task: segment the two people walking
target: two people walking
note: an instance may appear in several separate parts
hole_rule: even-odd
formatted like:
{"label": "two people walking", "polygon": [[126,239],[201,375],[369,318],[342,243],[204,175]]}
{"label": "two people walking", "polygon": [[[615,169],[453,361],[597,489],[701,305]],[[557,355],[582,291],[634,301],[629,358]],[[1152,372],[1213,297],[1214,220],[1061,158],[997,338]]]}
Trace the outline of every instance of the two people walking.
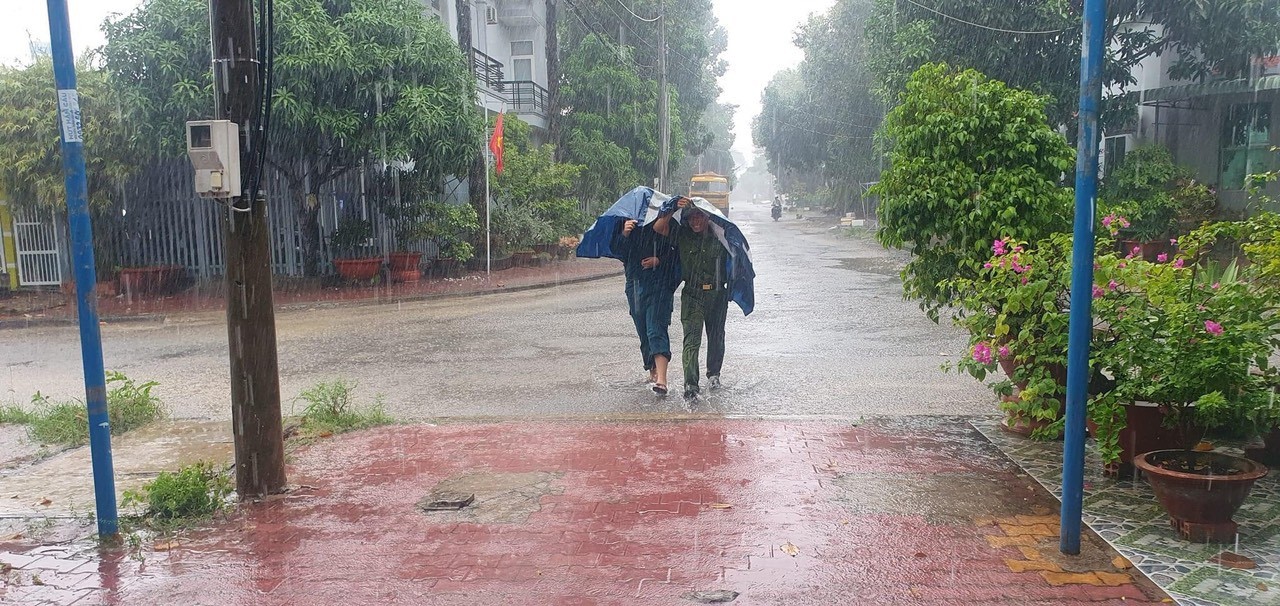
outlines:
{"label": "two people walking", "polygon": [[661,396],[668,393],[668,370],[672,357],[669,329],[674,306],[674,294],[682,282],[681,319],[684,336],[681,359],[684,375],[684,396],[694,400],[701,392],[700,350],[704,334],[708,342],[707,383],[713,389],[720,386],[720,374],[725,355],[725,330],[728,302],[733,300],[747,316],[754,308],[754,273],[747,242],[740,229],[704,199],[665,196],[643,185],[622,196],[584,234],[576,255],[583,258],[609,257],[621,260],[624,264],[628,309],[640,346],[640,354],[653,391]]}
{"label": "two people walking", "polygon": [[[641,354],[654,391],[660,395],[668,394],[667,372],[671,356],[668,328],[673,310],[674,291],[681,281],[685,283],[681,296],[681,321],[684,334],[682,353],[685,399],[695,399],[700,393],[700,351],[704,330],[709,344],[706,374],[710,389],[718,388],[725,352],[725,327],[729,297],[726,263],[729,252],[712,233],[708,214],[686,198],[678,198],[674,209],[664,209],[651,224],[638,228],[638,220],[624,221],[613,248],[622,254],[626,277],[626,290],[631,316],[641,342]],[[675,211],[683,211],[684,223],[672,221]]]}

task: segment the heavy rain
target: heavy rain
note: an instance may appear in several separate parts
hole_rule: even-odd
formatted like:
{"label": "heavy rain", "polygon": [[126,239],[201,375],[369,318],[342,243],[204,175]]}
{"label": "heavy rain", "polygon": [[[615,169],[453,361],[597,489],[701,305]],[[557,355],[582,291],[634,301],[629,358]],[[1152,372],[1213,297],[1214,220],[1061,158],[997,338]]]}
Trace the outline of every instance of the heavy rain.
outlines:
{"label": "heavy rain", "polygon": [[1159,604],[1280,605],[1280,418],[1280,133],[1280,0],[229,0],[53,0],[13,4],[0,27],[0,604]]}

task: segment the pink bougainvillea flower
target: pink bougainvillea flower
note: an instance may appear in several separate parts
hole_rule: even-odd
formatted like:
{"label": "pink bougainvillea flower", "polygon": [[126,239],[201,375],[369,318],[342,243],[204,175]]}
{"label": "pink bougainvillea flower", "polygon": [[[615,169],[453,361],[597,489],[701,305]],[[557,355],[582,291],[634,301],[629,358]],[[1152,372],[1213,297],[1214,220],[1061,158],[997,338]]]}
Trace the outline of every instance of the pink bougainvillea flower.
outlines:
{"label": "pink bougainvillea flower", "polygon": [[1109,228],[1112,224],[1115,219],[1115,215],[1108,215],[1102,219],[1102,225]]}
{"label": "pink bougainvillea flower", "polygon": [[998,239],[993,242],[992,248],[995,255],[1001,256],[1007,253],[1006,244],[1003,239]]}
{"label": "pink bougainvillea flower", "polygon": [[990,364],[993,360],[992,351],[986,342],[979,342],[974,346],[972,356],[975,361],[984,364]]}
{"label": "pink bougainvillea flower", "polygon": [[1095,284],[1092,290],[1092,295],[1094,299],[1102,298],[1105,294],[1105,290],[1100,286]]}
{"label": "pink bougainvillea flower", "polygon": [[998,352],[1000,358],[1008,358],[1010,354],[1010,349],[1006,346],[1003,345],[999,347]]}
{"label": "pink bougainvillea flower", "polygon": [[1211,288],[1215,290],[1219,289],[1221,285],[1219,282],[1216,282],[1212,284]]}
{"label": "pink bougainvillea flower", "polygon": [[1028,284],[1029,280],[1030,279],[1026,276],[1021,277],[1021,284],[1024,285]]}
{"label": "pink bougainvillea flower", "polygon": [[1180,258],[1176,259],[1173,265],[1176,268],[1182,268],[1185,266],[1185,262],[1183,258]]}
{"label": "pink bougainvillea flower", "polygon": [[1114,279],[1109,281],[1107,288],[1112,291],[1116,290],[1119,285]]}
{"label": "pink bougainvillea flower", "polygon": [[1157,256],[1157,262],[1162,263],[1166,262],[1168,259],[1168,254],[1164,253],[1162,253]]}
{"label": "pink bougainvillea flower", "polygon": [[1170,240],[1170,244],[1174,246],[1175,246],[1178,244],[1178,240],[1175,238],[1171,238]]}
{"label": "pink bougainvillea flower", "polygon": [[1217,336],[1223,334],[1223,327],[1218,323],[1211,320],[1206,320],[1204,324],[1205,328],[1205,331],[1211,335]]}
{"label": "pink bougainvillea flower", "polygon": [[986,269],[990,269],[994,266],[989,262],[985,263],[984,263],[983,267]]}

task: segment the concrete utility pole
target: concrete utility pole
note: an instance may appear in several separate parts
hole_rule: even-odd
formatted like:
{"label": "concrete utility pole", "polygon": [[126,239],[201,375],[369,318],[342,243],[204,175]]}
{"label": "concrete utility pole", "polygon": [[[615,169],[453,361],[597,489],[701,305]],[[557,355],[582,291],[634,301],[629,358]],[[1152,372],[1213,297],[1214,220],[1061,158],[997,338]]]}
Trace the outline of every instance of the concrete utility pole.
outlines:
{"label": "concrete utility pole", "polygon": [[[226,293],[236,479],[236,489],[240,499],[282,492],[285,486],[284,452],[272,286],[272,264],[267,201],[256,192],[244,191],[241,197],[230,199],[223,221],[226,270]],[[257,129],[260,78],[255,38],[252,0],[209,0],[215,93],[215,118],[239,124],[241,167],[253,166],[251,158],[259,152],[248,135]]]}
{"label": "concrete utility pole", "polygon": [[660,80],[659,105],[660,139],[658,189],[670,195],[668,180],[668,171],[670,140],[670,128],[668,82],[667,49],[665,9],[665,0],[659,0],[659,30],[660,34],[659,47]]}

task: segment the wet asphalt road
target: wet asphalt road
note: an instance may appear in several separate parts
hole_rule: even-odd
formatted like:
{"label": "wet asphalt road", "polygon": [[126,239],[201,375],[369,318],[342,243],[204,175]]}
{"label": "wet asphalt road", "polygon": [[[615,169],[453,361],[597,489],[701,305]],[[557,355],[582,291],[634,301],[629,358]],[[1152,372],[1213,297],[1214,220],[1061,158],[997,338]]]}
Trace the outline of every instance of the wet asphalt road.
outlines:
{"label": "wet asphalt road", "polygon": [[[356,381],[363,401],[381,398],[391,415],[406,420],[458,417],[549,417],[668,416],[690,412],[681,398],[679,296],[671,333],[677,357],[671,372],[672,397],[657,399],[644,386],[636,339],[627,315],[620,277],[582,284],[510,294],[401,304],[292,311],[278,315],[281,386],[287,414],[299,392],[316,382],[343,378]],[[827,225],[788,217],[777,224],[769,220],[768,205],[738,202],[732,213],[751,243],[757,275],[755,313],[745,318],[731,303],[723,389],[709,394],[693,408],[696,413],[753,417],[847,417],[919,414],[989,414],[995,410],[991,393],[965,375],[943,372],[939,366],[963,353],[964,339],[953,327],[932,324],[912,302],[902,301],[897,271],[901,256],[885,251],[869,237],[844,237]],[[174,317],[164,324],[109,325],[102,329],[107,366],[136,378],[159,381],[157,391],[176,418],[230,418],[226,333],[221,313]],[[36,390],[59,399],[83,396],[77,331],[69,326],[0,330],[0,402],[25,403]]]}

